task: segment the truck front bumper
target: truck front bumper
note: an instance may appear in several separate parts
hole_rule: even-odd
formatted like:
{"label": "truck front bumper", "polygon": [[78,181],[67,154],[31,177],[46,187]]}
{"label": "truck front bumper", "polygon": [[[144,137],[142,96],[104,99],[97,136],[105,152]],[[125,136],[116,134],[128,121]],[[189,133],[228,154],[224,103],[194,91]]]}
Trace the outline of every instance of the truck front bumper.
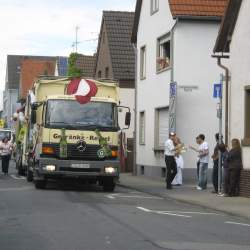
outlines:
{"label": "truck front bumper", "polygon": [[[118,160],[96,161],[89,161],[67,160],[63,160],[47,158],[42,158],[39,160],[39,164],[36,165],[34,171],[34,179],[55,178],[94,178],[99,179],[105,177],[119,177],[119,165],[120,165]],[[48,165],[55,170],[47,170]],[[107,171],[107,167],[110,170],[114,169],[116,171]]]}

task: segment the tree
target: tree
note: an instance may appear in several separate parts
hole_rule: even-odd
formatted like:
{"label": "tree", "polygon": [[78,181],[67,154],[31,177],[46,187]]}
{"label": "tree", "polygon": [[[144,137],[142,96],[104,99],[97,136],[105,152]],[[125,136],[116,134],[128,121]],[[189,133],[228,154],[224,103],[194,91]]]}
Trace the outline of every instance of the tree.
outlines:
{"label": "tree", "polygon": [[75,77],[75,78],[83,76],[82,75],[82,70],[76,67],[76,62],[78,58],[79,54],[77,53],[71,53],[69,57],[68,64],[68,76]]}

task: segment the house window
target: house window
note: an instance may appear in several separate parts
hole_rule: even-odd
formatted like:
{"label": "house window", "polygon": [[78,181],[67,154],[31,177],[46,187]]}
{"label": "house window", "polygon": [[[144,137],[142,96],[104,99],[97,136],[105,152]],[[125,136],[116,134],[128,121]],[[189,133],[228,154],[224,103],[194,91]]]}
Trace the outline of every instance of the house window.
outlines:
{"label": "house window", "polygon": [[171,55],[171,46],[170,35],[165,35],[157,39],[157,61],[156,63],[157,67],[157,71],[160,71],[166,69],[170,67]]}
{"label": "house window", "polygon": [[101,78],[102,76],[102,74],[100,70],[98,72],[98,78]]}
{"label": "house window", "polygon": [[141,47],[140,52],[140,77],[141,79],[145,79],[146,77],[146,46],[142,46],[144,47]]}
{"label": "house window", "polygon": [[167,139],[169,135],[169,109],[168,107],[165,107],[161,108],[157,108],[155,111],[155,147],[156,149],[160,149],[164,147],[165,142]]}
{"label": "house window", "polygon": [[145,145],[145,112],[143,111],[144,112],[140,112],[139,119],[139,142],[141,145]]}
{"label": "house window", "polygon": [[246,87],[245,92],[245,137],[246,139],[250,139],[250,86],[248,87]]}
{"label": "house window", "polygon": [[151,15],[155,13],[159,10],[159,0],[151,0]]}
{"label": "house window", "polygon": [[106,67],[105,70],[105,78],[108,79],[109,77],[109,67]]}

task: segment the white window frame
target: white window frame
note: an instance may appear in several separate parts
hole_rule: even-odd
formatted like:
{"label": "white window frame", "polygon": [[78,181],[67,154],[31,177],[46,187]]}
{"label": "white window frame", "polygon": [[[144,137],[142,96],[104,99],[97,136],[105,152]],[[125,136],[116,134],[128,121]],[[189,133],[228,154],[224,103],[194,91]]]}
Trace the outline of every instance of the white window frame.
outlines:
{"label": "white window frame", "polygon": [[145,45],[141,47],[140,50],[140,79],[142,80],[146,79],[146,47]]}
{"label": "white window frame", "polygon": [[[164,71],[171,68],[172,53],[171,48],[172,44],[171,43],[171,34],[170,32],[162,36],[157,39],[157,52],[156,65],[156,69],[157,73]],[[164,47],[163,47],[165,43],[169,43],[169,55],[167,56],[164,51]]]}
{"label": "white window frame", "polygon": [[151,0],[150,3],[151,7],[150,5],[151,12],[151,16],[152,15],[159,11],[159,0]]}
{"label": "white window frame", "polygon": [[[160,146],[160,120],[159,122],[160,115],[160,111],[166,110],[168,113],[168,121],[169,119],[169,106],[162,106],[164,107],[159,107],[155,108],[155,132],[154,148],[159,150],[163,150],[164,148],[164,144],[163,142]],[[166,139],[168,138],[169,130],[169,123],[167,120],[168,127],[166,133]]]}
{"label": "white window frame", "polygon": [[139,144],[141,145],[145,145],[145,134],[146,136],[145,130],[146,118],[145,111],[140,111],[139,114]]}

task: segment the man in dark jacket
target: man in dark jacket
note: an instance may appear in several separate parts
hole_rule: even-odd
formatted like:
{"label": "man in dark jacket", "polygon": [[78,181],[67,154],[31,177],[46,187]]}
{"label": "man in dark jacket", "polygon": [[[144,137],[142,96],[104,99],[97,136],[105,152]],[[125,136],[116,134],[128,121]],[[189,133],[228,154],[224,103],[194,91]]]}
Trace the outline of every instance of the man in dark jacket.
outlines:
{"label": "man in dark jacket", "polygon": [[219,133],[216,133],[215,135],[216,143],[216,147],[215,145],[213,156],[212,154],[213,164],[212,179],[214,190],[213,189],[212,193],[218,193],[218,175],[219,159]]}

